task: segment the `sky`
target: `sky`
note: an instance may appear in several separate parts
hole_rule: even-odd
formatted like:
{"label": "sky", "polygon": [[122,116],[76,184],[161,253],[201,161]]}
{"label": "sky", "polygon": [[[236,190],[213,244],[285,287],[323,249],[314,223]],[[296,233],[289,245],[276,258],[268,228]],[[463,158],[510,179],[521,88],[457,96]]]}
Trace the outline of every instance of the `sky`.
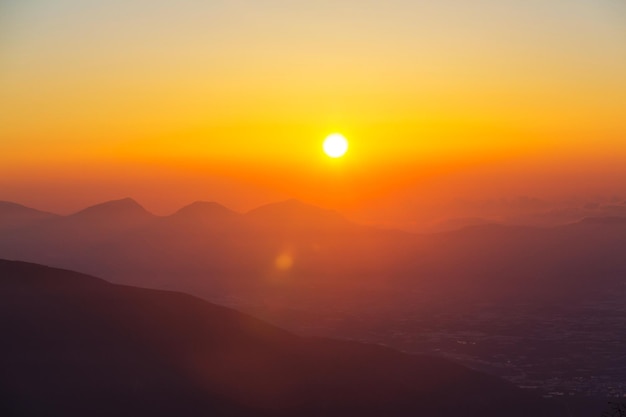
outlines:
{"label": "sky", "polygon": [[[575,194],[626,194],[626,3],[620,0],[501,0],[375,1],[179,0],[3,0],[0,4],[0,198],[59,212],[69,212],[100,201],[130,196],[162,215],[194,200],[214,200],[241,211],[263,203],[293,197],[328,207],[354,212],[383,205],[400,207],[408,200],[525,195],[557,198]],[[350,151],[343,159],[331,160],[322,153],[322,140],[335,131],[350,139]]]}

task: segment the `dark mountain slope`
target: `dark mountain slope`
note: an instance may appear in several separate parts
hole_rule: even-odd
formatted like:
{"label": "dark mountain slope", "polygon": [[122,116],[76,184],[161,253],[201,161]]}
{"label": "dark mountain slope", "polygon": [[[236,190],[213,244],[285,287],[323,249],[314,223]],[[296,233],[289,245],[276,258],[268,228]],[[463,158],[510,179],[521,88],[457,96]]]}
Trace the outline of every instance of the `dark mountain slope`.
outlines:
{"label": "dark mountain slope", "polygon": [[0,332],[4,340],[0,347],[0,386],[2,390],[0,409],[7,416],[173,416],[395,416],[561,416],[552,405],[495,378],[474,372],[440,359],[405,355],[382,347],[319,339],[300,338],[250,317],[182,294],[120,286],[77,273],[17,262],[0,261]]}

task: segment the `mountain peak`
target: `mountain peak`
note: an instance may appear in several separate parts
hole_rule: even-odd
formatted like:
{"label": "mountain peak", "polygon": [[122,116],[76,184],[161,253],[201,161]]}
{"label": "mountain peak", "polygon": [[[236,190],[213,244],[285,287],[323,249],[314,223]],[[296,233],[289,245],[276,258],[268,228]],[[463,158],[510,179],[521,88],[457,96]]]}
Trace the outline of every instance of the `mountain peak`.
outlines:
{"label": "mountain peak", "polygon": [[223,220],[238,217],[239,214],[216,202],[197,201],[183,207],[170,216],[170,217],[174,218],[205,221]]}
{"label": "mountain peak", "polygon": [[131,198],[123,198],[125,199],[113,200],[88,207],[74,214],[73,216],[82,217],[87,217],[105,215],[123,215],[146,216],[153,216],[147,210],[133,199]]}
{"label": "mountain peak", "polygon": [[197,214],[214,213],[235,213],[235,212],[218,203],[214,202],[202,201],[196,201],[183,207],[177,211],[174,215],[183,214],[192,214],[199,213]]}

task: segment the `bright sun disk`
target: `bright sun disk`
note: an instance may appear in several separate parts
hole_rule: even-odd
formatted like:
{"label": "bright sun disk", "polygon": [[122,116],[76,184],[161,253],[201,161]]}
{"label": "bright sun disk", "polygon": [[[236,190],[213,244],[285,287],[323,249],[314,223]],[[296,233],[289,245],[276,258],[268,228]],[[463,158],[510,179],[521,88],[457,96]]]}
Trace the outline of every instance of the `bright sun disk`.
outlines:
{"label": "bright sun disk", "polygon": [[341,157],[347,153],[349,145],[347,140],[342,134],[335,133],[328,136],[325,140],[323,145],[324,151],[329,157],[333,158],[337,158]]}

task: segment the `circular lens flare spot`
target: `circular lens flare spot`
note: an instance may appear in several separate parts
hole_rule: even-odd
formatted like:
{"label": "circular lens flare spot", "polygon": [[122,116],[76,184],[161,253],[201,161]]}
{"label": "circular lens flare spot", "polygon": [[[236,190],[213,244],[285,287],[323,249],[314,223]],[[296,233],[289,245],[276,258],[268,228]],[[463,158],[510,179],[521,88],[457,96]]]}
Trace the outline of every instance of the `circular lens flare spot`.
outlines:
{"label": "circular lens flare spot", "polygon": [[293,256],[291,254],[287,253],[281,253],[275,260],[275,266],[277,270],[282,271],[286,271],[290,270],[293,266],[294,262]]}

